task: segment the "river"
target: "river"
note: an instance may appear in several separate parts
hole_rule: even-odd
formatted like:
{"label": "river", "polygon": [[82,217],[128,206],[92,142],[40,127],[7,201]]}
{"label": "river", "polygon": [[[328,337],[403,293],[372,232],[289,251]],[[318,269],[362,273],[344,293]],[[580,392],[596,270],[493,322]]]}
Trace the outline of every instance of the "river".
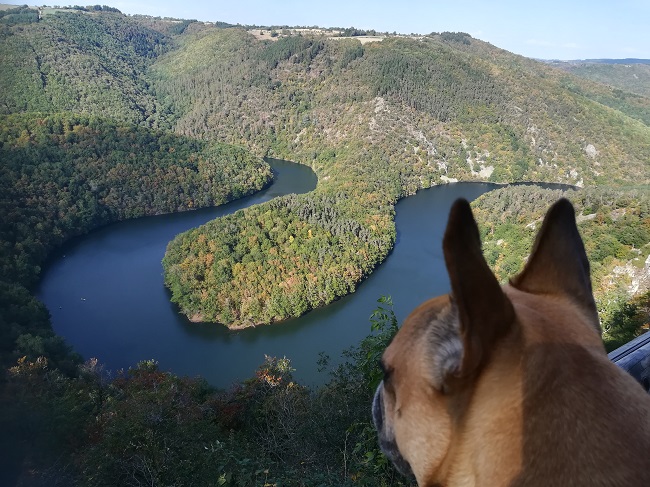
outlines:
{"label": "river", "polygon": [[313,385],[321,384],[328,378],[318,371],[319,352],[324,352],[336,362],[343,351],[358,342],[370,332],[369,318],[381,295],[392,295],[397,317],[401,322],[411,309],[430,297],[447,292],[449,286],[441,250],[441,240],[450,206],[459,196],[472,200],[497,186],[485,183],[459,183],[426,189],[396,204],[397,243],[389,258],[353,293],[325,307],[279,324],[232,331],[218,325],[190,323],[169,300],[170,295],[164,286],[161,263],[167,243],[177,234],[215,218],[284,194],[309,192],[316,186],[316,176],[308,167],[283,161],[271,160],[275,178],[273,185],[261,192],[221,207],[129,220],[102,227],[65,245],[54,254],[46,267],[36,293],[50,311],[54,330],[85,358],[96,357],[110,370],[126,369],[141,360],[152,359],[158,361],[162,370],[170,370],[179,375],[202,376],[212,385],[225,388],[236,381],[251,377],[266,355],[290,358],[296,370],[294,376],[303,383]]}

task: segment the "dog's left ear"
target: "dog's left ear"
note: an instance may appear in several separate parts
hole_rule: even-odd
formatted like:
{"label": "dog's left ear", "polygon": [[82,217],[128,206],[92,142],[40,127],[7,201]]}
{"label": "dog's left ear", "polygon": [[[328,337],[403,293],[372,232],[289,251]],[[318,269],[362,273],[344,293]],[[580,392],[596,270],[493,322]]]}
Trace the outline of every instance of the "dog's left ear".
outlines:
{"label": "dog's left ear", "polygon": [[443,240],[443,250],[452,290],[451,294],[457,308],[463,352],[460,368],[452,376],[445,378],[449,381],[455,379],[470,379],[478,372],[487,360],[495,342],[509,330],[514,320],[514,312],[513,307],[484,258],[482,253],[479,231],[468,202],[463,199],[458,199],[451,208],[447,226]]}
{"label": "dog's left ear", "polygon": [[534,244],[533,249],[526,265],[521,273],[510,280],[511,285],[516,288],[533,294],[562,295],[569,297],[586,313],[595,328],[601,333],[596,305],[593,297],[589,264],[583,243],[577,228],[573,205],[566,199],[562,198],[549,209]]}

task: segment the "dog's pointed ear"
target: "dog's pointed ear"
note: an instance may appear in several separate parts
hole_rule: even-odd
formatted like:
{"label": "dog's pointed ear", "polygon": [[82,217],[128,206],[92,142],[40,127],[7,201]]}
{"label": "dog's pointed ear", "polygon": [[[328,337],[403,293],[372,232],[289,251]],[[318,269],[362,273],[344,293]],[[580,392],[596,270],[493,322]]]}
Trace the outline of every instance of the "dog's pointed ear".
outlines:
{"label": "dog's pointed ear", "polygon": [[495,342],[509,330],[514,320],[514,310],[510,301],[504,293],[499,283],[486,262],[482,253],[479,231],[468,202],[460,198],[452,206],[443,240],[443,250],[452,290],[451,294],[457,308],[461,340],[463,348],[463,355],[460,368],[454,375],[461,379],[473,377],[487,360]]}
{"label": "dog's pointed ear", "polygon": [[532,252],[524,269],[521,273],[510,280],[511,285],[518,289],[535,294],[560,295],[569,296],[590,318],[598,332],[601,333],[596,306],[593,297],[589,264],[583,243],[577,228],[573,205],[563,197],[549,209],[534,243]]}

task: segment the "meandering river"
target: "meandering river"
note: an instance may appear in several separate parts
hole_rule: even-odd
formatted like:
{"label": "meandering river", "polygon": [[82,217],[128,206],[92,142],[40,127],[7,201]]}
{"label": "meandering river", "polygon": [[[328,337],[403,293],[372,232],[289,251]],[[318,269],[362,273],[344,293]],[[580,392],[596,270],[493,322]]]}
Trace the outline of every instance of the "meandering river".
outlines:
{"label": "meandering river", "polygon": [[432,188],[400,201],[396,206],[397,243],[389,257],[354,293],[326,307],[282,323],[232,332],[219,325],[190,323],[169,300],[169,294],[163,284],[161,261],[167,244],[175,235],[222,215],[290,193],[301,193],[313,190],[318,182],[315,174],[305,166],[271,159],[275,177],[273,185],[257,194],[220,207],[130,220],[106,226],[68,243],[53,255],[44,272],[37,294],[50,310],[54,330],[86,358],[96,357],[111,370],[125,369],[144,359],[157,359],[162,370],[170,370],[179,375],[201,376],[214,386],[227,387],[235,381],[251,377],[266,355],[290,358],[296,370],[295,377],[305,384],[322,384],[328,377],[318,372],[319,352],[327,353],[334,361],[339,360],[342,351],[359,342],[370,330],[369,316],[376,307],[379,296],[392,295],[398,319],[403,320],[411,309],[430,297],[447,292],[449,285],[442,256],[441,241],[449,209],[455,198],[462,197],[472,200],[497,186],[485,183],[459,183]]}

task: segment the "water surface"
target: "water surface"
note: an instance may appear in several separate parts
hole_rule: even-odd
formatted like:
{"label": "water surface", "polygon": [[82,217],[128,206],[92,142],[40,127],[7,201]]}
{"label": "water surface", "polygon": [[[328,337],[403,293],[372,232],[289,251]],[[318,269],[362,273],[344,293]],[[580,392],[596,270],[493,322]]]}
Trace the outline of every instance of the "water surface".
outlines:
{"label": "water surface", "polygon": [[432,188],[400,201],[396,207],[397,243],[389,258],[352,294],[302,317],[273,325],[232,332],[219,325],[190,323],[169,300],[170,295],[164,286],[161,263],[167,243],[177,234],[218,217],[290,192],[300,193],[311,191],[316,185],[316,175],[307,167],[282,161],[270,161],[276,176],[274,184],[258,194],[221,207],[129,220],[104,227],[71,242],[57,252],[44,272],[37,294],[51,312],[54,330],[86,358],[96,357],[111,370],[127,368],[144,359],[156,359],[163,370],[170,370],[179,375],[201,376],[215,386],[227,387],[235,381],[250,377],[266,355],[290,357],[296,370],[295,376],[304,383],[319,384],[327,378],[316,369],[319,353],[324,352],[336,360],[343,350],[359,342],[370,330],[369,318],[381,295],[392,295],[398,319],[402,320],[412,308],[430,297],[447,292],[449,285],[442,256],[441,241],[449,209],[456,197],[473,199],[496,186],[484,183],[460,183]]}

